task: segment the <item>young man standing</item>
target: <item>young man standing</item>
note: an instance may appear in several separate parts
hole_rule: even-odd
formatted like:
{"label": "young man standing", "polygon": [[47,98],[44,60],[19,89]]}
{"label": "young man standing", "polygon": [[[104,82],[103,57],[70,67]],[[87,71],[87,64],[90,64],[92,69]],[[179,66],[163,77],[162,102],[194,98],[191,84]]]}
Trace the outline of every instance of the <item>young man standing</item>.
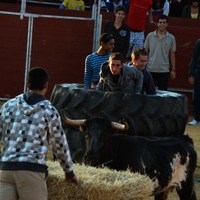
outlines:
{"label": "young man standing", "polygon": [[157,28],[158,29],[153,32],[151,32],[147,35],[144,46],[149,55],[149,60],[147,65],[147,69],[151,72],[155,85],[158,86],[159,91],[160,90],[167,90],[168,88],[169,74],[172,79],[176,78],[175,54],[176,48],[176,44],[175,37],[166,30],[168,25],[168,17],[164,15],[162,15],[158,17]]}
{"label": "young man standing", "polygon": [[189,78],[188,80],[190,84],[194,85],[194,89],[193,104],[193,113],[194,119],[187,124],[195,126],[198,125],[200,125],[200,40],[199,38],[196,42],[193,53],[190,65],[189,72]]}
{"label": "young man standing", "polygon": [[100,68],[103,63],[108,61],[110,53],[113,51],[114,47],[114,37],[111,35],[107,33],[103,33],[100,38],[100,45],[99,49],[95,52],[87,56],[85,62],[84,82],[84,88],[89,89],[95,89],[96,86],[99,80],[99,76]]}
{"label": "young man standing", "polygon": [[108,22],[105,26],[104,31],[105,32],[113,35],[115,42],[115,46],[113,52],[118,52],[122,54],[125,59],[129,48],[129,46],[130,32],[128,27],[125,23],[124,25],[124,20],[126,15],[126,11],[125,7],[121,6],[117,6],[115,10],[115,20],[113,21]]}
{"label": "young man standing", "polygon": [[121,92],[132,94],[137,94],[141,93],[142,89],[143,79],[143,75],[141,71],[134,67],[130,67],[123,65],[123,56],[119,53],[113,53],[109,58],[109,62],[103,64],[101,70],[100,76],[100,80],[96,88],[98,90],[104,91]]}
{"label": "young man standing", "polygon": [[135,49],[139,49],[143,48],[144,42],[144,33],[146,24],[147,14],[148,13],[149,22],[152,23],[153,23],[152,13],[151,9],[152,5],[152,0],[130,0],[129,10],[127,22],[128,26],[130,29],[130,45],[128,55],[129,57]]}
{"label": "young man standing", "polygon": [[62,167],[65,173],[65,177],[66,181],[77,183],[77,179],[72,170],[72,162],[66,137],[61,125],[61,120],[58,112],[44,96],[48,88],[48,73],[42,68],[32,68],[29,73],[28,82],[29,91],[27,93],[19,95],[5,103],[0,110],[0,139],[4,145],[3,149],[0,153],[0,200],[11,200],[25,199],[30,200],[47,200],[48,196],[47,192],[46,179],[48,173],[46,163],[46,157],[48,150],[48,144],[50,140],[54,148],[54,152],[56,156],[60,161]]}

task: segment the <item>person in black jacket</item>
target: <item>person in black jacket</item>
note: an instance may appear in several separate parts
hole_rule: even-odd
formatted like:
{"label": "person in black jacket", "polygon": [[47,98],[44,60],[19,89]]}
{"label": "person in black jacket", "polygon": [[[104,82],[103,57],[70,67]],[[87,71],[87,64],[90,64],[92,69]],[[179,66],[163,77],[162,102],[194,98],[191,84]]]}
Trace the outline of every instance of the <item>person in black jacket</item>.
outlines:
{"label": "person in black jacket", "polygon": [[188,80],[190,84],[194,85],[193,102],[193,113],[194,119],[187,124],[195,126],[198,125],[200,125],[200,37],[196,42],[193,52],[193,53],[189,68],[189,78]]}
{"label": "person in black jacket", "polygon": [[149,71],[147,71],[146,67],[148,59],[148,55],[145,49],[137,49],[139,50],[134,50],[131,56],[132,62],[132,66],[137,68],[142,71],[143,75],[143,80],[142,93],[145,94],[152,94],[150,95],[156,94],[156,91],[153,79]]}
{"label": "person in black jacket", "polygon": [[118,52],[122,54],[125,59],[129,48],[129,46],[130,32],[128,27],[125,23],[124,25],[124,19],[126,14],[126,10],[125,7],[121,6],[117,6],[115,10],[115,20],[113,21],[108,22],[105,26],[104,32],[108,33],[113,35],[115,42],[115,46],[113,52]]}

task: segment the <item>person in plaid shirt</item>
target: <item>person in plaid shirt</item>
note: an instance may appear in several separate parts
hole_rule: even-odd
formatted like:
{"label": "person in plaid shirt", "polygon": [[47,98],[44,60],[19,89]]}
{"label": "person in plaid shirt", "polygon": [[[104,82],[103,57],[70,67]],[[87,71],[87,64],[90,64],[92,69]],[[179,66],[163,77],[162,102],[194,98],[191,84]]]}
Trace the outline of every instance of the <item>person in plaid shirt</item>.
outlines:
{"label": "person in plaid shirt", "polygon": [[47,200],[48,195],[47,192],[46,179],[48,171],[46,164],[46,154],[47,156],[49,142],[51,142],[53,146],[54,152],[62,167],[65,173],[65,180],[76,184],[78,183],[77,179],[73,171],[72,166],[73,165],[65,133],[62,128],[60,116],[57,110],[52,105],[50,101],[45,98],[48,87],[48,74],[44,68],[32,68],[29,73],[28,82],[28,87],[29,91],[27,93],[21,94],[10,100],[3,105],[0,111],[0,140],[3,144],[4,148],[0,153],[0,199],[9,200],[13,200],[17,199],[24,200],[26,199],[31,200]]}

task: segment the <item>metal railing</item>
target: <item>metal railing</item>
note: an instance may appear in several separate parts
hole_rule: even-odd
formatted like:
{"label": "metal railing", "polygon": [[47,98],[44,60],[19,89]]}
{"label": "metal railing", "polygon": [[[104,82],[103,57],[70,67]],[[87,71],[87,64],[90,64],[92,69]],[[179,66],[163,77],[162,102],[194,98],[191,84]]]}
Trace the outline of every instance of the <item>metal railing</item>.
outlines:
{"label": "metal railing", "polygon": [[[34,2],[36,1],[21,0],[21,7],[20,12],[12,12],[0,11],[0,14],[15,15],[19,15],[21,20],[22,20],[27,17],[29,21],[28,22],[27,39],[26,54],[25,65],[24,84],[23,92],[26,92],[27,88],[26,84],[28,73],[29,69],[30,71],[31,61],[32,44],[33,32],[34,18],[54,18],[61,19],[80,20],[94,21],[93,41],[93,51],[97,50],[99,45],[98,41],[100,36],[101,30],[102,19],[102,15],[100,13],[100,9],[99,5],[101,0],[98,0],[98,6],[96,0],[95,1],[92,7],[92,12],[91,17],[79,17],[65,16],[49,15],[39,14],[27,13],[26,11],[27,3],[30,2]],[[5,100],[5,98],[0,98],[0,100]],[[56,4],[50,2],[47,4]]]}

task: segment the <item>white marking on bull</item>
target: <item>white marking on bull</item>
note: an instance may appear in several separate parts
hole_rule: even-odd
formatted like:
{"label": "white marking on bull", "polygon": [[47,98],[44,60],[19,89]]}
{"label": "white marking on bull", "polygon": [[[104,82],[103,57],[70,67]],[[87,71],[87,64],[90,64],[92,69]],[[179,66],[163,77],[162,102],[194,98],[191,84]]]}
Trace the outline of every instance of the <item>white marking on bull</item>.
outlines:
{"label": "white marking on bull", "polygon": [[178,186],[181,190],[181,183],[182,181],[186,181],[187,175],[187,169],[189,162],[189,153],[186,158],[186,163],[182,165],[181,162],[181,156],[178,152],[177,154],[175,154],[173,159],[171,163],[170,164],[170,165],[172,169],[172,177],[168,185],[168,187],[174,186],[176,187]]}

